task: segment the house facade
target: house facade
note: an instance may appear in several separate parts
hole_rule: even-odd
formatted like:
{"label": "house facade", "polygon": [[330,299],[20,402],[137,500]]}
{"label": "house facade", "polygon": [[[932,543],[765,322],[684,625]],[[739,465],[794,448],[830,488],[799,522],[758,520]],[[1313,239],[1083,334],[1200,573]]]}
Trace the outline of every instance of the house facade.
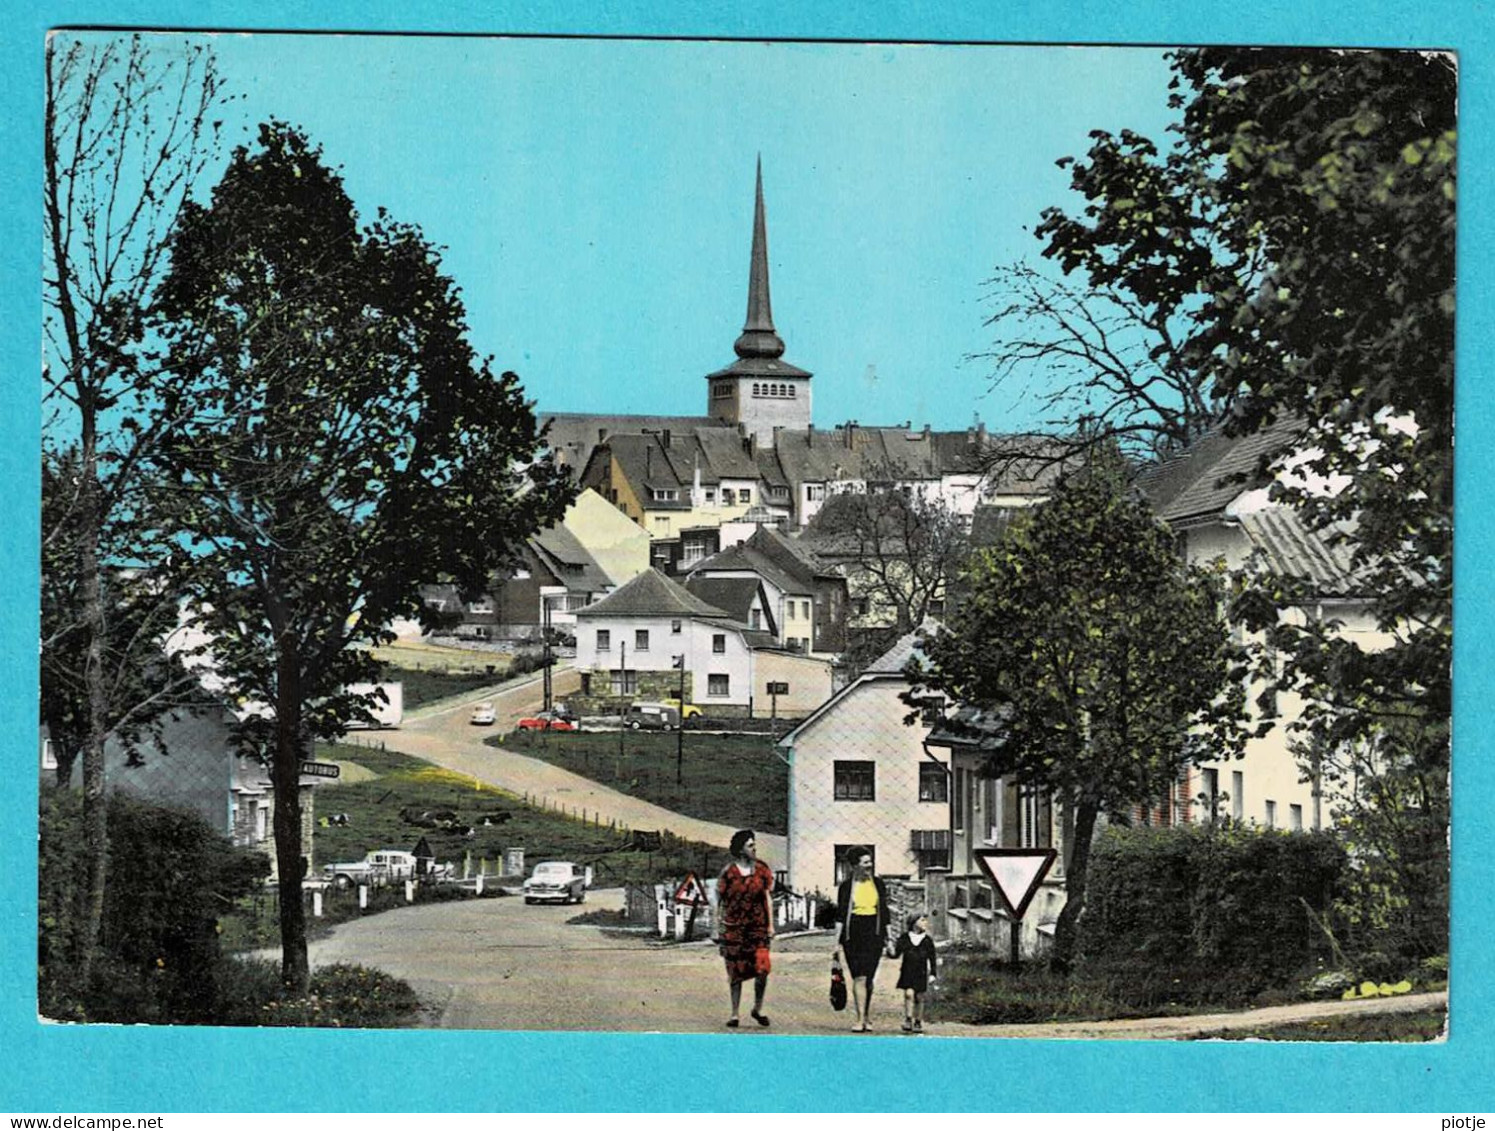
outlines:
{"label": "house facade", "polygon": [[932,726],[928,719],[909,726],[903,722],[912,709],[899,698],[910,686],[902,671],[915,649],[917,634],[912,632],[778,741],[790,764],[788,858],[789,885],[796,891],[831,893],[847,874],[847,854],[856,846],[871,849],[877,875],[925,878],[950,866],[950,777],[948,760],[931,753],[924,745]]}
{"label": "house facade", "polygon": [[[599,602],[578,612],[576,667],[581,674],[581,693],[570,700],[582,713],[604,713],[633,701],[675,697],[683,688],[685,700],[712,714],[759,715],[768,713],[773,698],[779,713],[788,717],[810,710],[830,693],[830,665],[822,661],[779,653],[771,633],[754,629],[652,568]],[[788,684],[787,691],[774,697],[767,689],[769,683]]]}

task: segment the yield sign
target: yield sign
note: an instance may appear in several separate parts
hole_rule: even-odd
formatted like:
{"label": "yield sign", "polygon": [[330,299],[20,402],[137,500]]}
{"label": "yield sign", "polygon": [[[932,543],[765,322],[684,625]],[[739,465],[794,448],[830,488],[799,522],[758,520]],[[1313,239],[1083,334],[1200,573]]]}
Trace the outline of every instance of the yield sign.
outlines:
{"label": "yield sign", "polygon": [[685,879],[677,889],[674,895],[674,902],[682,904],[706,905],[708,901],[706,893],[700,882],[694,873],[688,873]]}
{"label": "yield sign", "polygon": [[1039,886],[1057,857],[1056,849],[1010,848],[977,848],[972,851],[1000,895],[1008,913],[1013,920],[1021,920]]}

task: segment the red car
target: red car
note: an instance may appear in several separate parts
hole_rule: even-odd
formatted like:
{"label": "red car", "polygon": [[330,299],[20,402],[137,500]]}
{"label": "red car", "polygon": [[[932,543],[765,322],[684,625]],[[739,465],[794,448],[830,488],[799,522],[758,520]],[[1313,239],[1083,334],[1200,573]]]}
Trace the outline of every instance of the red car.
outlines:
{"label": "red car", "polygon": [[538,730],[571,731],[577,729],[572,722],[551,712],[543,711],[534,716],[522,718],[517,722],[517,728],[523,730]]}

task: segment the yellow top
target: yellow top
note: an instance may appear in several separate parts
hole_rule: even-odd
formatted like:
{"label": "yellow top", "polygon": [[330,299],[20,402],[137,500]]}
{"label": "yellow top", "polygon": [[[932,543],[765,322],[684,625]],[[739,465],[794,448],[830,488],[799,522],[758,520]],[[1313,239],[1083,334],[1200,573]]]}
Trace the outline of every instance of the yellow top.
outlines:
{"label": "yellow top", "polygon": [[852,887],[851,914],[856,915],[873,916],[878,913],[878,895],[875,883],[871,879],[854,881]]}

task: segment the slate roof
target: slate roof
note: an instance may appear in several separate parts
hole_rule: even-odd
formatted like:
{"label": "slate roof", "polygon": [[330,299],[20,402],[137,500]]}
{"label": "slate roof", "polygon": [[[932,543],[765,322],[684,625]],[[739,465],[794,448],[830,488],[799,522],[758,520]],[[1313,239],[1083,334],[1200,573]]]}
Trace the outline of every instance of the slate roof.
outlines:
{"label": "slate roof", "polygon": [[1271,505],[1260,510],[1244,513],[1238,516],[1241,528],[1266,558],[1271,568],[1280,573],[1304,579],[1312,584],[1314,593],[1325,597],[1358,595],[1364,591],[1352,561],[1352,545],[1345,539],[1353,533],[1353,526],[1337,525],[1324,533],[1309,529],[1294,508]]}
{"label": "slate roof", "polygon": [[759,593],[761,583],[757,578],[743,577],[706,577],[693,575],[687,579],[685,586],[687,590],[707,603],[726,612],[734,618],[745,623],[749,622],[752,603]]}
{"label": "slate roof", "polygon": [[918,628],[906,634],[898,640],[883,654],[866,667],[863,672],[881,675],[901,674],[910,659],[917,657],[923,660],[922,638],[937,632],[940,626],[938,622],[931,618],[926,620]]}
{"label": "slate roof", "polygon": [[683,617],[736,623],[726,611],[705,601],[656,569],[651,567],[599,601],[575,612],[578,618],[615,617]]}
{"label": "slate roof", "polygon": [[707,574],[713,571],[751,571],[781,591],[796,595],[809,594],[813,587],[807,582],[792,575],[765,554],[745,542],[730,547],[699,562],[691,571],[692,575]]}
{"label": "slate roof", "polygon": [[1240,494],[1257,485],[1256,474],[1262,460],[1292,446],[1302,435],[1303,427],[1295,421],[1286,421],[1244,437],[1228,437],[1217,431],[1210,432],[1177,456],[1143,471],[1136,484],[1160,517],[1176,525],[1220,515]]}
{"label": "slate roof", "polygon": [[568,591],[583,593],[600,592],[612,585],[611,579],[572,532],[562,525],[558,524],[541,531],[530,539],[530,544],[537,554],[553,571]]}
{"label": "slate roof", "polygon": [[580,471],[586,464],[594,448],[605,439],[616,435],[641,434],[646,431],[661,431],[666,429],[686,433],[695,428],[720,426],[720,422],[710,417],[648,414],[601,414],[558,412],[537,413],[537,424],[546,431],[546,444],[568,466]]}

